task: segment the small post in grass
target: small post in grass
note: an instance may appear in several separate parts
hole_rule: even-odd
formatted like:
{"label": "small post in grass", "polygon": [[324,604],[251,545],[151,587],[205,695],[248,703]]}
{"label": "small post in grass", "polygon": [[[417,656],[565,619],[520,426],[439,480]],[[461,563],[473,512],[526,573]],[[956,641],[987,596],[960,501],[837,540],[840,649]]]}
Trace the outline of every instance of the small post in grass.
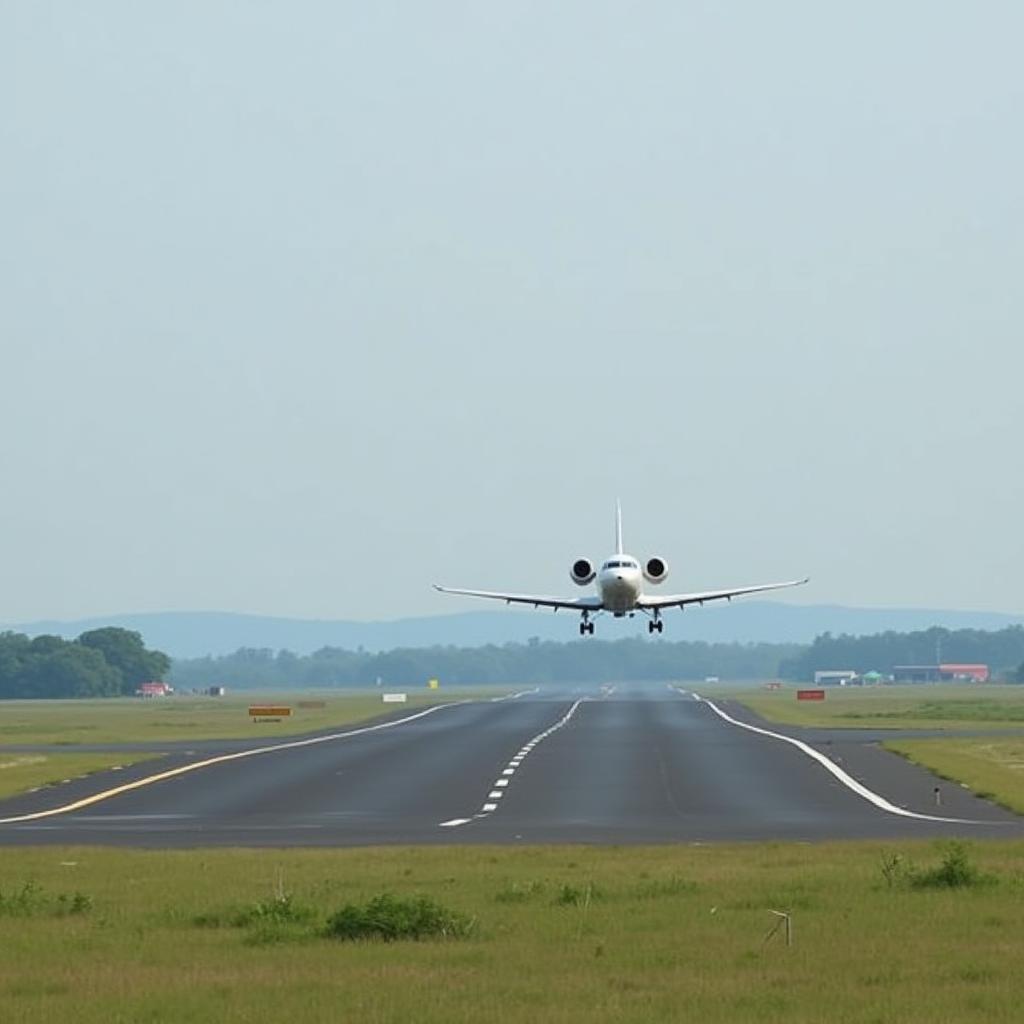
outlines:
{"label": "small post in grass", "polygon": [[935,806],[937,807],[941,806],[941,789],[937,784],[934,788],[934,798]]}
{"label": "small post in grass", "polygon": [[769,910],[770,913],[776,916],[778,920],[766,936],[764,941],[765,945],[778,931],[785,923],[785,929],[786,943],[787,947],[792,947],[792,922],[791,913],[786,913],[774,910]]}

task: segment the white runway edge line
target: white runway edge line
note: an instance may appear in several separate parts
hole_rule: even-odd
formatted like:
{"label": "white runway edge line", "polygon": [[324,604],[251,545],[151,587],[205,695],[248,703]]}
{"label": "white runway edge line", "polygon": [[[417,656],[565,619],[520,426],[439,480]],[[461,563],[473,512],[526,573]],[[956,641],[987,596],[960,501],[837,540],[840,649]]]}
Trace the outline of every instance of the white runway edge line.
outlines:
{"label": "white runway edge line", "polygon": [[539,687],[534,687],[534,688],[496,697],[490,698],[490,702],[499,702],[516,699],[531,694],[539,692]]}
{"label": "white runway edge line", "polygon": [[59,807],[0,819],[0,825],[13,824],[46,818],[76,811],[130,791],[214,765],[274,752],[325,743],[403,725],[441,710],[474,702],[467,700],[435,705],[417,713],[398,719],[342,732],[293,741],[212,757],[162,772],[107,790],[92,795]]}
{"label": "white runway edge line", "polygon": [[[825,755],[816,750],[803,741],[737,720],[721,709],[711,701],[694,692],[693,697],[710,708],[720,717],[728,723],[755,733],[779,740],[792,745],[820,764],[846,787],[881,810],[894,815],[938,823],[972,825],[992,825],[1001,823],[995,822],[936,816],[912,811],[893,804],[849,775]],[[678,690],[683,694],[687,691]]]}
{"label": "white runway edge line", "polygon": [[485,817],[494,812],[500,804],[492,802],[501,798],[516,770],[533,749],[541,742],[552,734],[566,725],[575,713],[579,706],[590,698],[582,698],[575,701],[563,717],[525,743],[502,771],[499,778],[493,783],[486,802],[482,806],[479,812],[469,818],[455,818],[439,823],[439,827],[449,828],[464,825]]}

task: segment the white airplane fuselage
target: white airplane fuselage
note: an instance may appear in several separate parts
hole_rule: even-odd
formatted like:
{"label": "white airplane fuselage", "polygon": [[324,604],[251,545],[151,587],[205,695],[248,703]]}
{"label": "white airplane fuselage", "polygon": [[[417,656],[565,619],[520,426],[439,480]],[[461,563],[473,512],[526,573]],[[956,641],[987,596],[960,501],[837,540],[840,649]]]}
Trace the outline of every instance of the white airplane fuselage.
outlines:
{"label": "white airplane fuselage", "polygon": [[597,575],[596,584],[604,609],[616,617],[622,617],[636,610],[638,600],[641,594],[643,577],[639,562],[631,556],[623,554],[615,554],[606,559]]}

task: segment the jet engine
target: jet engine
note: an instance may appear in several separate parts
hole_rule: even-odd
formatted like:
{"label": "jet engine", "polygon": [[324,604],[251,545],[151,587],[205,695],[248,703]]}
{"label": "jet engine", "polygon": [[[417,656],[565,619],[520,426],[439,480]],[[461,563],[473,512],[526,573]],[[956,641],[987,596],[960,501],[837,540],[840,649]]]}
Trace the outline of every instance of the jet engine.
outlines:
{"label": "jet engine", "polygon": [[570,572],[570,575],[573,582],[580,586],[584,586],[592,582],[596,576],[596,572],[590,561],[584,558],[580,558],[573,562]]}
{"label": "jet engine", "polygon": [[643,574],[647,581],[653,584],[657,584],[662,582],[667,578],[668,572],[668,567],[666,561],[659,557],[655,556],[648,559],[644,565]]}

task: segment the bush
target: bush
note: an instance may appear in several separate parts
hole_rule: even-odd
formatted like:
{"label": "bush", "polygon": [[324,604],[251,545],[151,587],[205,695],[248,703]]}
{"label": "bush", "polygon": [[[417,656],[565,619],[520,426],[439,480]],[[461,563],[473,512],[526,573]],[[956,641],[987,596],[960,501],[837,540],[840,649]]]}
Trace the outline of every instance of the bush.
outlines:
{"label": "bush", "polygon": [[24,917],[31,916],[44,910],[48,901],[44,891],[37,883],[30,881],[23,884],[21,888],[8,893],[0,890],[0,916]]}
{"label": "bush", "polygon": [[463,915],[447,909],[426,897],[402,898],[383,893],[362,905],[348,903],[328,919],[324,933],[329,937],[344,940],[373,939],[392,941],[407,939],[418,940],[429,938],[465,938],[472,930],[474,923]]}
{"label": "bush", "polygon": [[967,849],[963,843],[951,840],[945,847],[945,853],[940,864],[936,867],[912,870],[909,874],[910,883],[913,888],[966,888],[990,883],[993,878],[982,873],[970,860]]}
{"label": "bush", "polygon": [[91,910],[93,905],[92,897],[80,892],[51,895],[35,882],[30,881],[23,884],[20,888],[8,893],[0,890],[0,917],[27,917],[39,914],[66,915],[81,915]]}

